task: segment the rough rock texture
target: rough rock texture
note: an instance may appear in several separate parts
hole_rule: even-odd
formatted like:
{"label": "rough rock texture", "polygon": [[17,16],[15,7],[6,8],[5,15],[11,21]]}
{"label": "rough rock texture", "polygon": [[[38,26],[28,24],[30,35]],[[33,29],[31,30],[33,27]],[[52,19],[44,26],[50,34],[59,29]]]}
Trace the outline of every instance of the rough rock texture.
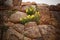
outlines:
{"label": "rough rock texture", "polygon": [[[45,40],[56,40],[54,39],[56,35],[52,35],[55,34],[55,28],[53,26],[49,25],[48,26],[46,25],[40,25],[38,26],[41,31],[39,32],[42,32],[42,36],[43,36]],[[45,36],[44,37],[44,35],[45,35]],[[50,35],[50,36],[49,37],[49,35]]]}
{"label": "rough rock texture", "polygon": [[27,14],[19,11],[17,11],[17,12],[11,15],[10,17],[10,21],[15,22],[19,22],[21,20],[19,19],[27,16]]}
{"label": "rough rock texture", "polygon": [[[40,16],[41,14],[40,19],[40,24],[50,24],[50,20],[51,21],[49,9],[45,7],[44,9],[44,7],[40,7],[40,11],[39,9],[40,13]],[[47,20],[46,21],[46,19],[47,19]]]}
{"label": "rough rock texture", "polygon": [[[60,30],[59,32],[60,28],[60,12],[57,10],[60,10],[60,6],[58,5],[55,7],[54,5],[51,10],[50,6],[46,5],[47,4],[39,5],[37,3],[38,9],[40,12],[40,23],[38,26],[35,22],[31,22],[24,24],[26,25],[23,25],[19,23],[16,22],[19,22],[20,17],[24,17],[27,16],[26,13],[22,13],[25,12],[27,6],[28,7],[33,5],[31,4],[33,4],[34,8],[36,6],[35,3],[30,4],[32,3],[27,2],[27,3],[23,5],[22,3],[22,10],[21,11],[23,12],[20,12],[18,11],[11,14],[9,14],[10,12],[10,10],[6,11],[7,10],[1,11],[0,12],[0,16],[1,14],[0,19],[0,26],[4,24],[6,24],[4,25],[9,27],[9,29],[8,30],[4,32],[3,36],[3,40],[56,40],[54,39],[59,40],[60,40],[59,37],[60,39]],[[54,7],[54,11],[53,9]],[[27,4],[28,3],[28,6]],[[44,6],[43,7],[43,5],[44,5]],[[57,8],[57,6],[58,6],[58,7]],[[17,7],[16,6],[16,8],[17,8]],[[20,8],[19,7],[19,9],[20,9]],[[3,18],[3,19],[2,20],[2,18]],[[55,34],[55,32],[56,32],[56,33]],[[1,38],[1,37],[0,36],[0,38]]]}
{"label": "rough rock texture", "polygon": [[55,40],[60,40],[59,37],[60,39],[60,30],[59,32],[60,28],[60,17],[59,19],[60,15],[60,12],[55,11],[51,11],[53,19],[54,18],[55,18],[55,22],[58,23],[54,25],[56,29],[57,39]]}
{"label": "rough rock texture", "polygon": [[[21,4],[22,0],[0,0],[0,9],[6,9],[4,10],[9,9],[14,9],[14,7],[22,5]],[[17,9],[16,7],[15,9]]]}
{"label": "rough rock texture", "polygon": [[31,22],[27,23],[24,29],[24,35],[26,35],[28,37],[32,38],[36,38],[41,37],[41,33],[40,35],[39,30],[36,23],[34,22]]}
{"label": "rough rock texture", "polygon": [[50,12],[51,10],[54,11],[60,11],[60,5],[56,5],[55,7],[55,5],[51,5],[50,7],[49,5]]}
{"label": "rough rock texture", "polygon": [[56,28],[56,33],[57,35],[56,38],[57,36],[56,40],[60,40],[59,37],[60,39],[60,30],[59,32],[60,28],[60,4],[56,5],[51,5],[49,8],[49,12],[50,10],[52,17],[56,20],[54,21],[58,24],[54,25]]}
{"label": "rough rock texture", "polygon": [[[58,24],[60,24],[60,18],[59,17],[60,17],[60,12],[57,12],[57,11],[50,11],[53,18],[55,18],[55,20],[58,22]],[[58,26],[58,25],[57,25]],[[57,27],[58,28],[58,27]]]}
{"label": "rough rock texture", "polygon": [[[11,27],[8,29],[6,33],[9,33],[5,36],[8,36],[6,37],[7,39],[5,40],[42,40],[40,39],[44,40],[42,39],[47,40],[55,40],[55,28],[53,26],[49,25],[36,25],[38,24],[34,25],[36,23],[34,22],[30,22],[25,26],[21,24],[15,24]],[[29,24],[32,23],[34,24]],[[31,26],[26,26],[29,25]],[[22,30],[22,31],[21,32],[21,30]]]}

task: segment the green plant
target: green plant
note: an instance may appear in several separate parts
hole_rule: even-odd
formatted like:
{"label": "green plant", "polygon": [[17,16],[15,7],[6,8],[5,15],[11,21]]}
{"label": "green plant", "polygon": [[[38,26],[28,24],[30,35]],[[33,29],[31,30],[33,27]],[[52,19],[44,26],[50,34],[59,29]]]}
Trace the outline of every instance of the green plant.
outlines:
{"label": "green plant", "polygon": [[20,23],[24,24],[31,21],[35,21],[38,25],[38,23],[40,19],[40,13],[32,7],[26,9],[27,17],[21,18],[20,19]]}
{"label": "green plant", "polygon": [[39,12],[35,12],[35,16],[34,20],[38,25],[40,18],[40,13]]}
{"label": "green plant", "polygon": [[21,18],[20,19],[20,23],[24,24],[28,22],[32,21],[32,20],[34,17],[34,15],[28,15],[27,17]]}
{"label": "green plant", "polygon": [[35,14],[35,9],[32,7],[26,9],[26,13],[29,15],[31,15]]}

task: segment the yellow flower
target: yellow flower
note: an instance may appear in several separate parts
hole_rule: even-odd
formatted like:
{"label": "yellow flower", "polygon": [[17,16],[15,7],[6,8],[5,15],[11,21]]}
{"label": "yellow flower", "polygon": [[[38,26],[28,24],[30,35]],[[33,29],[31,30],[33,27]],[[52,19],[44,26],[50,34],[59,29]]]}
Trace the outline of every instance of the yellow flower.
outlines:
{"label": "yellow flower", "polygon": [[26,12],[28,12],[28,8],[27,7]]}
{"label": "yellow flower", "polygon": [[34,13],[37,14],[37,12]]}
{"label": "yellow flower", "polygon": [[32,7],[31,9],[30,7],[30,11],[33,11]]}
{"label": "yellow flower", "polygon": [[30,15],[28,15],[27,18],[30,18]]}
{"label": "yellow flower", "polygon": [[35,17],[33,14],[31,17],[31,19]]}
{"label": "yellow flower", "polygon": [[38,14],[40,13],[38,12],[37,12]]}
{"label": "yellow flower", "polygon": [[29,7],[32,9],[34,9],[34,7]]}
{"label": "yellow flower", "polygon": [[24,19],[27,19],[25,16]]}
{"label": "yellow flower", "polygon": [[20,18],[20,22],[21,21],[24,19]]}
{"label": "yellow flower", "polygon": [[35,12],[36,15],[40,15],[39,12]]}
{"label": "yellow flower", "polygon": [[41,15],[39,14],[41,13],[37,12],[38,15]]}

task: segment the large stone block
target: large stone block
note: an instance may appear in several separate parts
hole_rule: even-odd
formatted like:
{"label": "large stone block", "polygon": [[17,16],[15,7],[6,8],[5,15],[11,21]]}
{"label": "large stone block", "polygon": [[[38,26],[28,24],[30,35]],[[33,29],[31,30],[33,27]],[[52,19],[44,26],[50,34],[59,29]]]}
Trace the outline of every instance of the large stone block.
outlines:
{"label": "large stone block", "polygon": [[10,21],[15,22],[19,22],[21,20],[19,19],[27,16],[27,14],[19,11],[16,12],[10,16]]}
{"label": "large stone block", "polygon": [[[16,28],[15,30],[14,27],[11,27],[7,30],[7,32],[6,31],[7,35],[6,35],[6,40],[43,40],[44,39],[44,40],[55,40],[55,37],[56,37],[55,30],[54,26],[51,26],[51,25],[38,25],[33,27],[34,26],[26,27],[26,25],[23,30],[24,30],[24,32],[21,31],[19,32],[19,31],[17,31],[17,30],[21,30],[23,28],[22,26],[19,26],[19,24],[14,24],[18,26],[15,26]],[[16,29],[18,29],[16,30]],[[29,23],[28,23],[29,24]],[[21,25],[21,24],[20,25]]]}

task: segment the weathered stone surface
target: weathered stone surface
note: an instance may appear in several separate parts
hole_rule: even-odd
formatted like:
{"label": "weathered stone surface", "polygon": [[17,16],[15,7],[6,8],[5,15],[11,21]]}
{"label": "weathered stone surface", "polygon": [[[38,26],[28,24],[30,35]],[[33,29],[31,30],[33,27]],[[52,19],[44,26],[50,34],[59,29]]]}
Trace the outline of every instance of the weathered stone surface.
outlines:
{"label": "weathered stone surface", "polygon": [[28,27],[37,26],[36,22],[28,22],[30,23],[26,23],[25,26]]}
{"label": "weathered stone surface", "polygon": [[34,22],[30,22],[26,24],[24,31],[24,35],[28,36],[26,37],[36,38],[41,37],[41,35],[38,28],[36,23]]}
{"label": "weathered stone surface", "polygon": [[[53,22],[53,24],[56,24],[54,25],[56,29],[57,39],[56,40],[60,40],[59,38],[60,38],[60,31],[59,30],[60,30],[60,12],[57,12],[57,11],[51,11],[51,14],[52,14],[53,18],[55,18],[55,21],[50,21]],[[54,23],[54,22],[56,22],[56,23]],[[56,25],[57,24],[57,25]]]}
{"label": "weathered stone surface", "polygon": [[7,31],[9,32],[8,38],[9,36],[9,40],[14,40],[15,39],[14,36],[18,39],[16,40],[23,40],[24,36],[25,35],[23,35],[15,30],[16,29],[11,28]]}
{"label": "weathered stone surface", "polygon": [[38,26],[40,30],[41,33],[42,31],[42,35],[45,40],[55,40],[55,28],[53,26],[49,25],[40,25]]}
{"label": "weathered stone surface", "polygon": [[11,27],[15,24],[12,22],[7,22],[3,24],[8,27]]}
{"label": "weathered stone surface", "polygon": [[33,40],[31,38],[25,37],[22,39],[27,40]]}
{"label": "weathered stone surface", "polygon": [[22,6],[21,9],[22,12],[26,12],[26,8],[29,8],[29,6]]}
{"label": "weathered stone surface", "polygon": [[[6,38],[7,40],[43,40],[44,39],[44,40],[55,40],[55,28],[52,26],[51,25],[37,25],[37,26],[35,26],[31,24],[32,26],[29,27],[29,26],[27,27],[27,26],[24,27],[24,29],[23,29],[23,25],[22,26],[20,26],[21,24],[15,24],[14,27],[10,27],[6,33],[7,33],[7,35],[5,34],[6,35]],[[21,31],[17,31],[17,30],[21,30],[22,29],[24,30],[24,32]],[[31,22],[27,24],[34,23],[34,22]],[[17,29],[17,30],[16,30]]]}
{"label": "weathered stone surface", "polygon": [[57,4],[57,5],[60,10],[60,4]]}
{"label": "weathered stone surface", "polygon": [[45,7],[46,8],[42,7],[38,10],[40,10],[40,24],[50,24],[50,20],[51,20],[49,9]]}
{"label": "weathered stone surface", "polygon": [[22,2],[21,5],[21,10],[22,12],[26,12],[26,8],[29,8],[31,6],[35,8],[36,10],[36,5],[38,5],[34,2],[30,3],[32,2]]}
{"label": "weathered stone surface", "polygon": [[[60,38],[60,31],[59,30],[60,30],[60,18],[59,18],[60,17],[60,14],[59,14],[60,12],[56,10],[60,10],[59,8],[60,8],[60,7],[58,7],[59,5],[58,4],[56,8],[54,6],[55,10],[49,10],[49,9],[47,5],[45,5],[44,6],[42,5],[40,6],[40,5],[38,5],[39,6],[39,11],[40,11],[40,23],[41,25],[38,25],[35,22],[30,22],[25,24],[25,25],[19,24],[19,23],[17,23],[15,24],[15,22],[19,22],[19,18],[27,16],[26,13],[20,12],[18,11],[10,16],[10,20],[9,20],[9,17],[7,16],[8,13],[7,13],[7,11],[5,11],[3,13],[2,12],[0,13],[1,16],[3,16],[3,19],[2,18],[0,18],[1,19],[3,20],[3,23],[5,23],[6,22],[6,24],[4,25],[9,26],[9,29],[7,30],[7,32],[4,32],[4,37],[3,38],[4,38],[4,40],[43,40],[44,39],[44,40],[55,40],[56,37],[56,40],[60,40],[59,38]],[[23,5],[22,9],[25,11],[27,7],[30,7],[26,5]],[[56,31],[56,34],[55,34],[55,31]],[[31,3],[34,4],[34,3]],[[32,5],[35,6],[35,5]],[[1,23],[0,23],[1,26]],[[24,8],[26,8],[24,9]],[[2,15],[1,14],[2,13]],[[4,22],[4,21],[6,21]],[[10,27],[12,27],[10,28]],[[29,3],[28,3],[29,4]],[[17,7],[16,8],[17,8]],[[53,7],[52,7],[53,8]],[[58,9],[57,8],[58,8]],[[5,13],[6,12],[6,13]],[[1,21],[1,20],[0,20]],[[11,22],[10,22],[11,21]],[[55,29],[56,28],[56,29]]]}
{"label": "weathered stone surface", "polygon": [[[56,19],[57,16],[55,17],[55,14],[53,14],[54,13],[49,11],[49,7],[46,7],[46,6],[38,6],[40,12],[40,24],[49,24],[49,25],[52,25],[57,27],[57,23],[58,23]],[[52,14],[53,14],[53,15]]]}
{"label": "weathered stone surface", "polygon": [[12,28],[19,32],[23,34],[24,32],[24,28],[25,26],[21,24],[15,24],[15,26],[14,24]]}
{"label": "weathered stone surface", "polygon": [[17,11],[17,12],[11,15],[10,17],[10,21],[15,22],[19,22],[21,20],[19,19],[27,16],[27,14],[19,11]]}
{"label": "weathered stone surface", "polygon": [[50,5],[49,7],[50,11],[60,11],[60,6],[56,5]]}
{"label": "weathered stone surface", "polygon": [[[51,16],[52,18],[51,19],[53,19],[53,20],[51,20],[51,23],[56,26],[56,28],[60,28],[60,12],[57,12],[57,11],[50,11],[51,12]],[[55,20],[54,22],[53,20]],[[53,23],[52,23],[53,22]],[[54,23],[55,22],[55,23]]]}
{"label": "weathered stone surface", "polygon": [[22,2],[21,4],[22,6],[31,5],[31,2]]}
{"label": "weathered stone surface", "polygon": [[23,0],[0,0],[0,9],[4,9],[4,10],[8,9],[12,9],[16,6],[20,6],[22,1]]}

